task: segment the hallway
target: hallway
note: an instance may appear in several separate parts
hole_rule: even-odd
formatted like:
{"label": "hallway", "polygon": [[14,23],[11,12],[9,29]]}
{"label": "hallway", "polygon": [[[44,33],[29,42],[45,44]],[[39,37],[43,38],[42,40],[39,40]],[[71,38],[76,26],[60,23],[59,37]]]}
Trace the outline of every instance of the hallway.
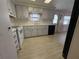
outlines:
{"label": "hallway", "polygon": [[[24,41],[22,49],[19,53],[18,55],[19,59],[64,59],[62,57],[62,53],[63,47],[62,43],[58,42],[62,40],[58,40],[57,41],[58,37],[60,39],[59,36],[61,37],[62,36],[63,38],[62,33],[60,36],[60,34],[56,34],[56,35],[47,36],[43,36],[30,38],[26,38]],[[63,37],[65,38],[65,36]],[[63,40],[64,40],[64,39],[63,39]]]}

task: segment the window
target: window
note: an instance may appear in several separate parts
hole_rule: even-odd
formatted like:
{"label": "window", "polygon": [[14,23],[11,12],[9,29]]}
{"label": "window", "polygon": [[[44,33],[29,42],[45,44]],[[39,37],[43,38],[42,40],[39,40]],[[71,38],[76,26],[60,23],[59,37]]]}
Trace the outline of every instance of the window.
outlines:
{"label": "window", "polygon": [[31,13],[30,16],[32,21],[39,21],[40,17],[40,14],[36,13]]}
{"label": "window", "polygon": [[68,25],[70,21],[70,18],[72,17],[68,16],[64,16],[64,20],[63,24],[66,25]]}
{"label": "window", "polygon": [[58,15],[54,14],[56,15],[54,15],[53,24],[57,24],[58,19]]}

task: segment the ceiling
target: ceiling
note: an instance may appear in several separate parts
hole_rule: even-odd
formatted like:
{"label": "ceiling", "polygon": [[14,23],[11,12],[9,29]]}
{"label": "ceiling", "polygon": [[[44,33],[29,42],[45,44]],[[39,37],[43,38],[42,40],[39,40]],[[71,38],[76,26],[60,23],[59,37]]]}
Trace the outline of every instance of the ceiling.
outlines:
{"label": "ceiling", "polygon": [[56,9],[63,9],[70,10],[71,11],[73,7],[74,3],[75,0],[58,0],[54,1],[57,3],[55,5]]}
{"label": "ceiling", "polygon": [[52,0],[49,4],[45,4],[44,1],[45,0],[36,0],[35,2],[28,0],[15,0],[15,4],[19,5],[17,4],[22,5],[32,5],[33,7],[33,5],[45,7],[54,9],[52,8],[55,8],[61,10],[61,9],[70,10],[71,11],[73,7],[74,1],[75,0]]}
{"label": "ceiling", "polygon": [[34,2],[35,1],[25,0],[15,0],[16,5],[17,4],[24,5],[30,5],[34,6],[32,5],[36,6],[34,5],[39,6],[45,7],[54,8],[54,0],[52,0],[49,4],[45,4],[44,1],[46,0],[37,0]]}

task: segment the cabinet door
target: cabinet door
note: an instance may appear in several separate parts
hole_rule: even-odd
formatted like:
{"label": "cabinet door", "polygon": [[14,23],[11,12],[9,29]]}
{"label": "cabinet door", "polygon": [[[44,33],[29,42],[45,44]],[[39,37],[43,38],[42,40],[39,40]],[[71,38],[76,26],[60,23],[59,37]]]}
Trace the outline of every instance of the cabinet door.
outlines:
{"label": "cabinet door", "polygon": [[28,28],[27,27],[23,27],[24,37],[28,36],[26,34],[27,32],[26,31]]}
{"label": "cabinet door", "polygon": [[45,25],[43,29],[43,35],[47,35],[48,33],[48,26]]}
{"label": "cabinet door", "polygon": [[8,13],[11,17],[12,16],[16,17],[15,7],[14,3],[10,0],[7,0],[8,2],[7,1],[8,5]]}
{"label": "cabinet door", "polygon": [[32,30],[30,26],[26,26],[28,27],[24,27],[24,37],[31,37],[32,36],[31,32],[32,34]]}
{"label": "cabinet door", "polygon": [[8,13],[12,12],[11,5],[11,1],[9,0],[7,0],[8,8]]}
{"label": "cabinet door", "polygon": [[28,31],[29,37],[32,37],[32,26],[28,26]]}
{"label": "cabinet door", "polygon": [[37,26],[33,26],[32,29],[32,36],[38,36],[37,33]]}
{"label": "cabinet door", "polygon": [[45,29],[44,31],[44,26],[41,26],[41,34],[44,35]]}
{"label": "cabinet door", "polygon": [[42,25],[40,26],[38,26],[38,31],[37,29],[38,35],[47,35],[48,33],[48,26]]}
{"label": "cabinet door", "polygon": [[41,35],[44,35],[44,26],[42,24],[40,31],[41,29]]}
{"label": "cabinet door", "polygon": [[37,34],[38,36],[42,35],[42,31],[41,26],[38,26],[37,29]]}
{"label": "cabinet door", "polygon": [[15,6],[13,2],[11,0],[11,7],[13,16],[16,17],[16,15]]}
{"label": "cabinet door", "polygon": [[23,15],[22,8],[21,6],[16,6],[16,11],[17,17],[19,20],[22,19]]}
{"label": "cabinet door", "polygon": [[41,35],[40,28],[38,28],[37,31],[37,36],[40,36]]}

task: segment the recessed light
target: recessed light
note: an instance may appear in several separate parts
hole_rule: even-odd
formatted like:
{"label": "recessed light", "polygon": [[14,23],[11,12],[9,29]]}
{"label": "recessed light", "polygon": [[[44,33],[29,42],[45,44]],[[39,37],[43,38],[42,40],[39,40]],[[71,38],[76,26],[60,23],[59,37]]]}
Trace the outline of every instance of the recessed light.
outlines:
{"label": "recessed light", "polygon": [[37,0],[30,0],[35,2]]}
{"label": "recessed light", "polygon": [[49,3],[53,0],[45,0],[44,3],[48,4]]}

